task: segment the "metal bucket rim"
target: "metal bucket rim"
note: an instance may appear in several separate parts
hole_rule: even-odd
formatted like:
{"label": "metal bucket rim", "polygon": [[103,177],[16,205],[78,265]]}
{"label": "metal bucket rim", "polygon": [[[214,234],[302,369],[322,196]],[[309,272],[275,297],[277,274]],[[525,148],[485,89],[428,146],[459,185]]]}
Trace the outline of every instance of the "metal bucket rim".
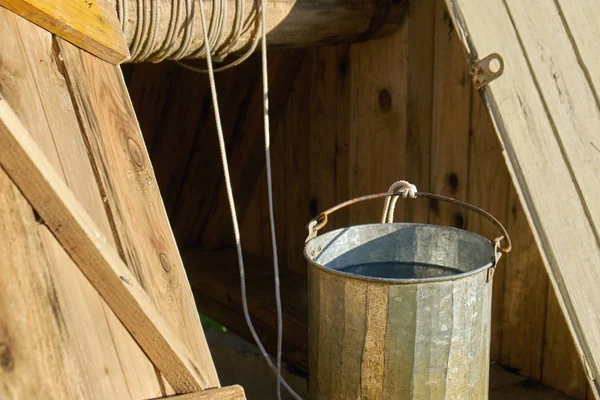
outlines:
{"label": "metal bucket rim", "polygon": [[328,235],[332,235],[343,230],[355,227],[365,227],[386,224],[384,225],[424,226],[429,226],[464,232],[476,236],[486,243],[488,243],[492,249],[492,256],[494,249],[494,244],[488,239],[483,236],[471,231],[454,227],[441,225],[420,223],[397,222],[399,223],[379,223],[361,224],[353,225],[336,229],[315,237],[306,242],[304,248],[304,256],[311,265],[323,272],[331,274],[336,276],[364,282],[387,284],[397,284],[401,285],[438,282],[444,282],[453,281],[474,275],[495,267],[493,258],[486,264],[473,270],[442,277],[422,278],[388,278],[372,277],[342,272],[325,266],[315,262],[308,253],[309,244],[318,238]]}

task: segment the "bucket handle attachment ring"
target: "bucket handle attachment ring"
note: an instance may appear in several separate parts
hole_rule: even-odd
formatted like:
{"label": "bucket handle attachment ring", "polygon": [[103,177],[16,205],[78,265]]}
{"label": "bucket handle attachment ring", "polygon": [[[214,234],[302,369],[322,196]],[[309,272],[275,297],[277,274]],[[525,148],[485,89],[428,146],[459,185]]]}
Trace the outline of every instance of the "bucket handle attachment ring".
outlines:
{"label": "bucket handle attachment ring", "polygon": [[[444,201],[478,213],[486,218],[496,226],[501,231],[501,235],[493,240],[496,251],[496,263],[499,259],[501,254],[505,254],[510,252],[512,248],[512,243],[508,233],[502,224],[496,218],[486,211],[474,205],[446,196],[425,192],[414,192],[414,198],[426,198]],[[402,192],[385,192],[358,197],[341,203],[322,212],[310,221],[307,227],[309,233],[306,242],[317,236],[319,230],[323,228],[328,222],[328,216],[334,212],[353,204],[364,201],[377,199],[387,197],[400,196],[405,197]],[[502,245],[502,241],[507,244]]]}

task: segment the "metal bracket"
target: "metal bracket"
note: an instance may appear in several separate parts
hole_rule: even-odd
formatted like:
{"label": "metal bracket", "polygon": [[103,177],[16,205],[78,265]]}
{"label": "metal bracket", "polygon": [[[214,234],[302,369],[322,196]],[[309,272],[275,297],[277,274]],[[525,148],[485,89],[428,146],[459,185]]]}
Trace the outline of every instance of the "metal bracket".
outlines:
{"label": "metal bracket", "polygon": [[499,77],[502,73],[504,68],[504,63],[502,58],[498,53],[493,53],[474,63],[470,72],[473,77],[473,83],[476,89],[478,90],[482,88],[492,81]]}

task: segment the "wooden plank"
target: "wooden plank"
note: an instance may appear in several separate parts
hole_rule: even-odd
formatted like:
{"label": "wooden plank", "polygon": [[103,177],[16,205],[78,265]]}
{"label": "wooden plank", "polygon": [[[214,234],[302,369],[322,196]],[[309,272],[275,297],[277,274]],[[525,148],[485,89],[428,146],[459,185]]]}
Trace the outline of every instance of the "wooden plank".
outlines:
{"label": "wooden plank", "polygon": [[[384,191],[395,181],[404,177],[405,155],[404,144],[406,140],[407,123],[406,112],[407,86],[407,53],[408,27],[404,23],[394,34],[383,39],[352,45],[350,49],[349,77],[351,84],[349,105],[351,122],[349,136],[349,196],[354,197]],[[381,221],[382,202],[371,202],[353,207],[349,209],[350,223],[367,223]],[[403,215],[404,202],[398,202],[397,215]]]}
{"label": "wooden plank", "polygon": [[[247,97],[241,107],[241,112],[237,112],[234,104],[224,103],[230,111],[237,114],[230,139],[227,144],[231,175],[239,218],[242,219],[250,201],[252,191],[265,177],[261,177],[265,166],[262,89],[259,80],[245,78],[254,84],[250,86]],[[276,132],[282,120],[290,93],[304,56],[304,51],[297,50],[285,53],[275,52],[269,58],[269,99],[271,103],[269,111],[271,130]],[[206,220],[202,228],[201,244],[208,249],[213,249],[221,245],[234,243],[229,212],[222,174],[218,174],[219,184],[213,189],[215,196],[208,204]],[[229,90],[237,91],[240,86],[228,85]],[[259,72],[257,68],[250,76],[256,76]],[[265,229],[269,229],[268,220]],[[214,136],[214,129],[209,132]],[[267,203],[266,193],[264,203]]]}
{"label": "wooden plank", "polygon": [[[468,157],[463,156],[469,153],[469,140],[471,85],[470,78],[464,64],[464,54],[461,50],[461,43],[453,31],[453,27],[443,0],[435,0],[435,23],[433,93],[431,152],[431,191],[459,199],[466,199],[469,166]],[[461,228],[465,226],[467,218],[465,212],[452,205],[436,201],[431,202],[430,223],[455,226]]]}
{"label": "wooden plank", "polygon": [[229,386],[215,389],[204,390],[204,391],[169,397],[166,399],[175,400],[244,400],[246,399],[244,391],[242,387],[238,385]]}
{"label": "wooden plank", "polygon": [[195,391],[210,387],[210,376],[199,368],[190,357],[190,353],[171,331],[147,295],[96,225],[58,175],[5,100],[0,99],[0,163],[30,202],[57,239],[127,328],[159,370],[163,373],[174,390],[181,393]]}
{"label": "wooden plank", "polygon": [[[545,384],[550,386],[576,399],[586,400],[586,392],[588,389],[588,384],[585,372],[580,360],[570,332],[568,326],[553,289],[551,287],[547,295],[547,313],[545,323],[545,334],[544,339],[545,343],[543,355],[542,375],[540,380]],[[590,398],[593,398],[593,393],[590,389]]]}
{"label": "wooden plank", "polygon": [[219,386],[218,380],[178,250],[174,240],[139,128],[119,69],[90,55],[59,39],[60,56],[64,61],[67,80],[76,108],[101,189],[109,200],[107,204],[115,232],[121,244],[125,261],[180,341],[191,351],[190,356],[204,375],[206,388]]}
{"label": "wooden plank", "polygon": [[545,323],[547,311],[548,279],[540,256],[515,189],[510,184],[508,203],[509,218],[506,227],[510,233],[514,244],[514,249],[506,257],[506,263],[502,267],[506,269],[504,295],[502,307],[505,311],[502,317],[502,337],[500,359],[501,363],[516,369],[523,375],[541,381],[544,349],[547,332],[547,327]]}
{"label": "wooden plank", "polygon": [[[561,122],[560,128],[556,119],[563,119],[566,115],[589,115],[589,105],[582,105],[579,100],[571,100],[572,110],[565,115],[555,115],[558,105],[551,97],[550,88],[541,84],[542,76],[551,65],[562,66],[572,58],[573,49],[569,47],[559,50],[555,48],[551,38],[543,38],[541,43],[548,52],[544,57],[555,61],[545,64],[539,72],[530,66],[533,61],[526,49],[523,27],[515,28],[515,18],[501,0],[491,0],[483,4],[473,0],[447,0],[452,15],[471,60],[495,52],[501,54],[507,67],[502,76],[484,89],[484,96],[491,110],[495,126],[504,146],[512,175],[554,287],[557,291],[559,304],[568,317],[569,324],[581,356],[587,364],[588,378],[597,392],[597,381],[591,381],[600,371],[600,322],[594,315],[600,307],[600,297],[594,283],[600,281],[600,269],[596,267],[600,258],[600,247],[597,234],[597,212],[590,213],[598,204],[593,175],[582,176],[581,171],[597,168],[597,160],[573,142],[577,137],[585,143],[587,131],[575,132],[572,139],[565,138],[571,133],[567,122]],[[552,5],[537,9],[537,14],[530,17],[536,26],[549,23],[539,13],[554,19],[557,9]],[[581,74],[580,70],[559,72],[558,77],[576,81]],[[581,161],[573,162],[578,153],[583,157]],[[587,167],[581,166],[582,161],[595,165]],[[587,97],[584,91],[580,97]],[[558,183],[561,190],[555,190]]]}
{"label": "wooden plank", "polygon": [[[496,136],[487,108],[481,98],[479,93],[473,92],[472,96],[469,147],[469,158],[468,191],[467,199],[470,203],[482,208],[494,215],[499,221],[507,226],[508,217],[509,191],[511,187],[510,177],[504,165],[501,146]],[[495,270],[492,296],[491,360],[499,361],[504,331],[503,323],[504,307],[504,298],[512,289],[512,281],[506,281],[507,270],[515,268],[527,268],[511,261],[519,256],[511,255],[509,264],[509,258],[503,259],[499,267]],[[499,235],[497,228],[486,219],[475,213],[469,213],[466,228],[492,240]],[[512,338],[520,334],[517,326],[505,333]],[[506,313],[512,313],[512,309],[507,308]],[[519,233],[509,229],[512,235]],[[511,343],[506,343],[509,348]]]}
{"label": "wooden plank", "polygon": [[0,0],[0,6],[4,7],[104,60],[116,64],[121,63],[130,55],[113,4],[107,0],[82,1],[62,0]]}
{"label": "wooden plank", "polygon": [[[584,47],[580,50],[570,38],[570,25],[562,25],[563,18],[559,10],[554,7],[547,7],[543,0],[534,0],[523,3],[518,1],[508,0],[506,4],[519,38],[522,49],[545,108],[548,118],[577,188],[579,200],[583,206],[592,227],[597,242],[600,243],[600,151],[600,102],[597,91],[581,58],[596,58],[596,63],[587,66],[593,70],[600,68],[600,49]],[[544,22],[539,19],[539,8],[544,8]],[[591,12],[600,18],[600,11],[596,8]],[[574,27],[581,24],[576,20],[571,20]]]}
{"label": "wooden plank", "polygon": [[[435,51],[434,40],[435,36],[436,0],[409,1],[406,21],[409,30],[408,45],[407,131],[406,144],[405,179],[416,185],[421,190],[430,192],[431,164],[432,116],[433,99],[434,55]],[[429,219],[429,204],[425,201],[406,202],[405,209],[405,220],[411,222],[427,223]]]}
{"label": "wooden plank", "polygon": [[72,385],[66,369],[66,349],[68,345],[61,331],[61,308],[55,295],[55,289],[32,209],[18,189],[7,176],[4,170],[0,169],[0,249],[5,256],[0,260],[3,277],[0,281],[0,313],[2,320],[0,327],[0,373],[2,377],[0,388],[0,398],[29,398],[68,399],[82,394],[78,386]]}
{"label": "wooden plank", "polygon": [[[19,109],[14,108],[22,120],[35,122],[35,126],[46,119],[49,132],[41,130],[32,134],[46,155],[51,154],[56,160],[53,164],[78,199],[112,245],[116,245],[91,165],[76,115],[56,51],[51,34],[20,17],[9,15],[8,11],[2,11],[7,14],[6,20],[14,20],[18,40],[21,44],[23,59],[17,53],[11,52],[9,62],[14,65],[22,65],[29,64],[28,68],[31,72],[30,81],[35,83],[42,109],[37,111],[29,100],[25,105],[18,101]],[[147,357],[89,283],[86,278],[77,272],[65,275],[64,281],[73,288],[63,291],[59,290],[59,295],[68,299],[81,288],[79,295],[84,301],[75,297],[72,305],[76,310],[66,326],[74,331],[69,335],[74,338],[79,337],[88,342],[90,347],[97,348],[93,340],[112,340],[117,352],[115,359],[116,366],[125,377],[129,392],[134,398],[152,396],[160,391],[154,367]],[[48,255],[71,265],[72,270],[77,268],[57,243],[47,243],[46,249],[54,248],[56,255]],[[97,335],[93,329],[84,329],[80,328],[81,315],[96,315]],[[97,372],[82,365],[78,369],[92,375],[101,376],[105,364],[110,364],[107,360],[95,366]],[[103,319],[107,319],[111,334],[100,333]],[[19,89],[14,86],[7,101],[17,100]],[[103,308],[105,317],[98,318],[98,311],[92,312],[97,307]],[[73,285],[74,274],[79,274],[80,285]],[[19,80],[13,75],[9,75],[15,86]],[[91,361],[96,358],[80,357],[81,361]],[[99,390],[92,385],[91,392]],[[100,306],[91,306],[96,301]],[[111,353],[107,350],[102,353],[107,355]],[[67,318],[72,314],[66,311]],[[25,86],[23,80],[19,87]],[[101,348],[108,348],[107,343]],[[57,280],[57,285],[63,281]],[[86,305],[88,310],[82,309]],[[65,310],[70,309],[64,305]]]}
{"label": "wooden plank", "polygon": [[[0,85],[5,92],[5,96],[19,117],[30,130],[37,143],[99,227],[113,244],[112,234],[69,94],[54,51],[51,33],[0,7],[0,37],[14,37],[0,49]],[[122,393],[127,392],[135,397],[153,396],[160,392],[153,365],[68,256],[50,233],[42,230],[40,235],[44,243],[43,250],[49,266],[50,275],[56,290],[56,295],[68,340],[64,345],[67,359],[74,372],[68,375],[77,391],[85,397],[99,397],[128,396]],[[100,348],[104,350],[95,357],[89,357]]]}

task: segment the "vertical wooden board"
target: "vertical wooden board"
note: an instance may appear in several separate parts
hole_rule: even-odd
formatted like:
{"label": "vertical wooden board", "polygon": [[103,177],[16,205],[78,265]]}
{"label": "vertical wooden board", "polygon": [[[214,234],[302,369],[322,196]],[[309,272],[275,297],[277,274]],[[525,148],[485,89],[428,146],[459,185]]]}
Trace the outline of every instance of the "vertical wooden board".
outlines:
{"label": "vertical wooden board", "polygon": [[310,143],[306,138],[306,125],[311,103],[309,82],[312,78],[312,65],[310,61],[314,55],[314,49],[311,49],[304,59],[288,101],[286,118],[283,126],[285,141],[285,176],[286,188],[285,199],[287,258],[287,265],[291,270],[303,274],[306,269],[306,264],[302,250],[307,234],[306,225],[312,217],[310,206]]}
{"label": "vertical wooden board", "polygon": [[586,375],[575,346],[564,316],[558,303],[554,290],[551,287],[547,294],[547,314],[545,322],[545,344],[543,354],[542,374],[540,379],[543,383],[552,387],[576,399],[585,399],[588,388],[588,384]]}
{"label": "vertical wooden board", "polygon": [[[338,104],[347,105],[347,99],[338,99],[339,69],[337,63],[337,47],[328,46],[314,49],[311,53],[311,89],[310,96],[312,100],[310,113],[309,130],[310,161],[307,167],[309,171],[311,200],[310,207],[312,216],[335,205],[336,197],[336,166],[338,122]],[[327,228],[331,229],[338,226],[334,215]]]}
{"label": "vertical wooden board", "polygon": [[190,357],[200,366],[211,385],[218,386],[218,380],[200,323],[189,285],[165,212],[154,176],[120,70],[83,52],[66,42],[59,40],[60,53],[64,60],[67,79],[96,169],[100,177],[100,186],[107,194],[109,200],[108,205],[118,238],[122,246],[126,261],[173,330],[191,351]]}
{"label": "vertical wooden board", "polygon": [[[336,205],[350,199],[350,141],[352,121],[350,117],[350,107],[348,106],[352,87],[350,72],[350,45],[340,45],[336,47],[336,58],[335,63],[338,69],[335,101],[336,107],[336,124],[335,129],[336,143],[335,148],[336,152],[335,163],[335,167]],[[349,209],[343,209],[338,212],[333,221],[335,226],[340,227],[349,225]]]}
{"label": "vertical wooden board", "polygon": [[[21,48],[4,47],[2,67],[3,71],[20,68],[22,74],[5,76],[8,85],[6,96],[22,119],[30,128],[37,142],[81,202],[108,237],[113,237],[110,228],[67,88],[62,73],[60,62],[55,53],[51,34],[23,19],[2,11],[8,36],[13,35],[19,39],[12,42]],[[81,385],[84,393],[96,393],[100,396],[110,396],[120,392],[128,392],[123,396],[152,396],[159,393],[153,366],[116,317],[107,314],[108,308],[93,288],[49,232],[41,232],[44,249],[57,290],[57,300],[61,305],[62,313],[69,339],[69,362],[74,372],[70,376],[75,385]],[[99,347],[105,349],[97,358],[86,356]],[[96,325],[88,323],[83,316],[92,315]],[[120,359],[120,351],[127,351],[129,357]],[[74,300],[70,295],[75,291],[81,296]],[[98,375],[96,380],[87,380],[86,376]],[[68,268],[56,269],[57,265]]]}
{"label": "vertical wooden board", "polygon": [[62,320],[56,290],[43,249],[33,211],[23,196],[1,168],[0,170],[0,250],[4,256],[0,262],[3,276],[0,282],[0,397],[4,399],[42,398],[55,399],[66,399],[78,396],[84,396],[79,386],[73,385],[66,369],[65,354],[68,342],[64,336],[64,321]]}
{"label": "vertical wooden board", "polygon": [[513,244],[513,250],[500,261],[505,263],[505,283],[503,304],[502,339],[500,362],[518,370],[520,374],[539,380],[541,379],[547,299],[548,283],[548,278],[523,210],[518,197],[511,184],[510,196],[509,221],[506,229],[511,233]]}
{"label": "vertical wooden board", "polygon": [[[87,211],[111,245],[116,245],[90,161],[64,76],[63,66],[57,54],[58,49],[51,35],[21,18],[15,20],[23,46],[24,52],[31,70],[51,135],[54,147],[46,148],[47,152],[56,153],[59,161],[55,166],[61,171],[67,184]],[[110,330],[110,336],[104,332],[96,335],[96,341],[111,338],[118,355],[123,352],[124,356],[118,356],[120,367],[126,379],[129,392],[134,398],[154,395],[160,391],[153,365],[123,326],[102,301],[105,316],[97,320],[107,319]],[[83,298],[96,298],[95,290],[87,285],[86,281]],[[71,263],[63,251],[58,251],[55,256],[67,263]],[[118,378],[112,370],[110,379],[117,382]],[[78,302],[74,301],[71,306],[77,310]],[[81,314],[81,310],[72,313],[77,316]],[[88,334],[85,340],[89,340],[93,336]],[[78,317],[73,322],[76,328]],[[104,344],[102,347],[108,348],[112,347]],[[88,305],[91,311],[96,309]],[[99,323],[100,330],[104,327]],[[33,118],[39,117],[34,113]],[[112,366],[113,370],[119,365]],[[65,275],[65,282],[69,281]],[[112,353],[107,350],[107,355]]]}
{"label": "vertical wooden board", "polygon": [[[419,190],[430,191],[430,180],[432,123],[433,69],[435,16],[436,0],[409,1],[405,25],[408,24],[408,64],[407,119],[407,129],[404,179],[416,185]],[[427,201],[422,200],[406,203],[405,221],[427,223],[429,219],[429,205]]]}
{"label": "vertical wooden board", "polygon": [[[467,198],[469,202],[489,212],[507,227],[508,215],[509,193],[512,187],[509,174],[505,166],[500,143],[495,134],[493,126],[487,110],[478,92],[474,91],[472,97],[470,129],[468,190]],[[505,290],[505,277],[507,269],[512,267],[505,258],[495,270],[493,281],[491,359],[496,361],[500,359],[500,351],[502,342],[504,305],[503,301]],[[467,228],[491,240],[501,235],[496,227],[485,218],[475,213],[469,213]],[[512,255],[510,261],[517,261],[519,255]],[[511,291],[509,282],[506,290]],[[544,291],[544,286],[539,289]]]}
{"label": "vertical wooden board", "polygon": [[[469,74],[465,64],[465,54],[443,0],[436,0],[435,15],[435,46],[434,61],[432,126],[431,151],[431,191],[464,200],[467,195],[469,160],[466,156],[469,152],[469,137],[471,90],[472,86]],[[466,214],[463,210],[441,202],[431,202],[430,223],[450,225],[462,228],[466,223]]]}
{"label": "vertical wooden board", "polygon": [[[350,116],[351,120],[349,144],[349,193],[350,197],[386,191],[391,184],[404,176],[405,143],[407,126],[406,110],[407,88],[407,53],[408,29],[404,24],[392,35],[386,38],[353,45],[350,49],[350,77],[351,81]],[[349,209],[350,223],[361,223],[380,221],[383,202],[370,202]],[[397,215],[403,215],[403,202],[398,202]]]}

